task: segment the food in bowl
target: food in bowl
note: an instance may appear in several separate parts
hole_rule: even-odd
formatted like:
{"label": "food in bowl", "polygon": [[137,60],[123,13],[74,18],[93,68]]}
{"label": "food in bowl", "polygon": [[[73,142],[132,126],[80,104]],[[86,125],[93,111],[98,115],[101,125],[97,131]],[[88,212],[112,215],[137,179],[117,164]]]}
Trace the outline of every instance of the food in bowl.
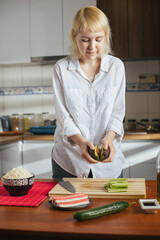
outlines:
{"label": "food in bowl", "polygon": [[6,173],[3,177],[7,179],[12,179],[27,178],[33,176],[33,174],[32,174],[28,171],[26,169],[19,167],[15,167],[17,168],[14,168]]}
{"label": "food in bowl", "polygon": [[29,191],[32,187],[34,183],[34,179],[35,175],[34,174],[29,172],[26,169],[19,167],[15,168],[14,168],[6,173],[3,177],[2,175],[2,181],[4,188],[8,191],[11,196],[22,196],[27,195]]}

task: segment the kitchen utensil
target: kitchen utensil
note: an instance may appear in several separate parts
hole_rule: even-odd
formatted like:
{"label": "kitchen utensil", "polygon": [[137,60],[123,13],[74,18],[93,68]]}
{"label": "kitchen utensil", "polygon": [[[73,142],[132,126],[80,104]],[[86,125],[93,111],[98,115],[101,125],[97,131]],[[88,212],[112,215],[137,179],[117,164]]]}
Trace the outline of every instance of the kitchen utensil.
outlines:
{"label": "kitchen utensil", "polygon": [[76,191],[75,187],[68,181],[64,181],[63,179],[56,179],[56,180],[63,188],[72,193],[75,193]]}
{"label": "kitchen utensil", "polygon": [[11,125],[11,121],[10,116],[1,116],[1,120],[3,131],[11,131],[12,130],[11,127],[12,129]]}
{"label": "kitchen utensil", "polygon": [[51,125],[49,126],[34,126],[30,127],[30,132],[34,134],[38,134],[36,135],[41,134],[54,134],[56,127],[56,125]]}
{"label": "kitchen utensil", "polygon": [[[108,181],[110,179],[104,178],[95,178],[97,179],[89,178],[65,178],[65,181],[69,181],[76,189],[76,193],[82,193],[82,192],[88,195],[89,197],[94,198],[110,198],[115,199],[120,198],[129,199],[133,199],[146,198],[146,194],[145,179],[143,178],[129,178],[127,179],[129,184],[128,190],[127,192],[111,193],[107,192],[107,191],[104,187],[104,186]],[[69,195],[70,193],[59,185],[58,183],[49,193],[48,195],[51,196],[60,196]]]}
{"label": "kitchen utensil", "polygon": [[137,122],[136,124],[143,129],[149,133],[151,132],[153,133],[157,133],[160,131],[158,129],[150,125],[146,125],[140,122]]}

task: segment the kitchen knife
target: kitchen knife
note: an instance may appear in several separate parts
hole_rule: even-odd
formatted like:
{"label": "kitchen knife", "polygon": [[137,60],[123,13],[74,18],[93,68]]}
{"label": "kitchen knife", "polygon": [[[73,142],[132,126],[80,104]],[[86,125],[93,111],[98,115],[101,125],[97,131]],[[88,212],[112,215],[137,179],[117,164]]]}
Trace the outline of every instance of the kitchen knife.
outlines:
{"label": "kitchen knife", "polygon": [[76,191],[75,187],[68,181],[64,181],[63,179],[55,179],[60,185],[68,191],[72,193],[75,193]]}

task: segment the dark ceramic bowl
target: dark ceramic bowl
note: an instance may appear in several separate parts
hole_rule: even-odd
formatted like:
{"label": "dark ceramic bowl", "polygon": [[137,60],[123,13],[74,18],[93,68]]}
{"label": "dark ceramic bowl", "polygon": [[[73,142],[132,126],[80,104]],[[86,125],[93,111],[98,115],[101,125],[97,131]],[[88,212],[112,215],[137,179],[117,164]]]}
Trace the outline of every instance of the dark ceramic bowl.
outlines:
{"label": "dark ceramic bowl", "polygon": [[16,179],[12,179],[4,178],[2,175],[2,181],[4,188],[8,191],[11,196],[22,196],[27,195],[29,191],[32,187],[34,183],[34,180],[35,176],[33,173],[33,176],[26,178]]}

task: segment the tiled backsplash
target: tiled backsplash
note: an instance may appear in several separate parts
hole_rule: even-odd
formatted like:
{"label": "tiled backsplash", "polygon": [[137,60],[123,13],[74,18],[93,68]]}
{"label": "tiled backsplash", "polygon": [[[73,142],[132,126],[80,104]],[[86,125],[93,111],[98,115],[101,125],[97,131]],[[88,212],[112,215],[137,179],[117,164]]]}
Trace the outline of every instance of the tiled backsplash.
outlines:
{"label": "tiled backsplash", "polygon": [[8,66],[0,67],[0,115],[10,115],[16,113],[22,114],[25,113],[37,113],[48,112],[51,114],[55,114],[55,111],[52,90],[52,81],[53,65],[36,65],[30,66],[20,65],[16,66]]}
{"label": "tiled backsplash", "polygon": [[[153,90],[147,90],[141,91],[143,90],[133,92],[127,91],[126,94],[126,121],[129,119],[137,119],[135,120],[147,119],[152,120],[150,119],[159,118],[160,120],[160,87],[158,83],[154,86],[156,89],[156,91],[152,89]],[[160,61],[156,60],[154,61],[133,61],[135,62],[130,61],[123,63],[125,64],[126,74],[126,80],[128,84],[128,86],[133,83],[138,85],[139,81],[139,76],[141,75],[150,74],[154,74],[158,76],[158,80],[159,82],[160,70]]]}
{"label": "tiled backsplash", "polygon": [[[55,114],[55,110],[54,105],[52,89],[52,79],[53,65],[33,65],[29,66],[23,65],[12,65],[8,66],[0,66],[0,115],[10,115],[16,113],[21,113],[31,112],[35,113],[48,112],[51,114]],[[124,62],[126,71],[127,90],[126,95],[126,121],[129,119],[135,119],[139,120],[143,118],[151,119],[154,118],[160,118],[160,84],[144,84],[139,84],[139,75],[154,74],[158,76],[160,75],[160,61],[157,60],[153,61],[132,61]]]}

